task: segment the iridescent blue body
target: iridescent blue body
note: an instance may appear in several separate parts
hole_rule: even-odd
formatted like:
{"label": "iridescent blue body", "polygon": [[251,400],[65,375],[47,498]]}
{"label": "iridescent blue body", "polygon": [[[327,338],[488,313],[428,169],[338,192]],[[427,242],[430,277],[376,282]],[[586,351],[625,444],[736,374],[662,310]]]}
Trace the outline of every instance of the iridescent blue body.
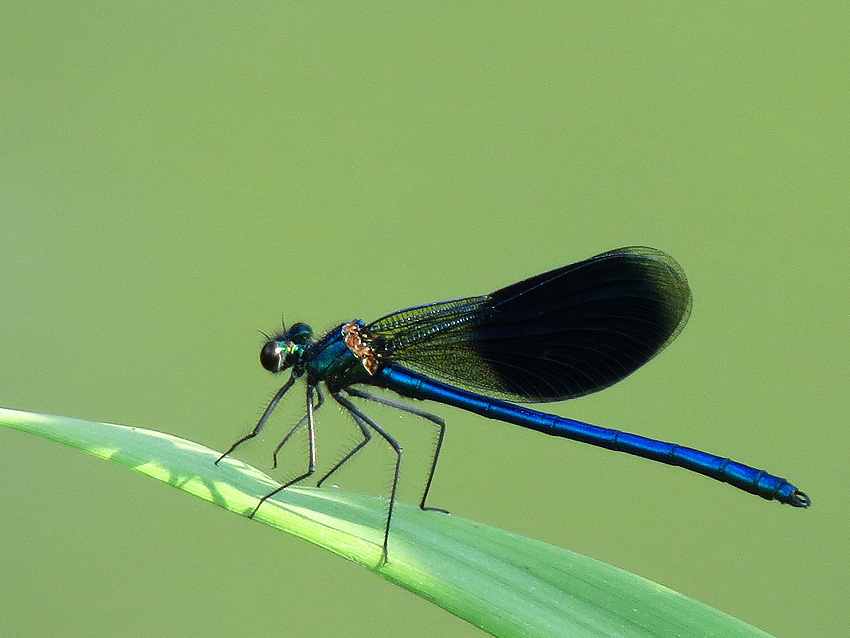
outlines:
{"label": "iridescent blue body", "polygon": [[304,361],[304,367],[308,384],[315,385],[319,382],[324,382],[329,385],[329,389],[334,390],[356,383],[368,382],[369,376],[363,367],[358,357],[346,346],[342,331],[343,325],[331,331],[315,344],[306,349]]}
{"label": "iridescent blue body", "polygon": [[526,408],[452,387],[406,369],[390,364],[381,369],[377,376],[379,384],[410,398],[435,401],[467,410],[485,417],[523,426],[546,434],[563,437],[688,469],[724,482],[767,499],[800,507],[808,506],[808,499],[786,480],[737,462],[694,449],[545,413]]}
{"label": "iridescent blue body", "polygon": [[508,423],[689,469],[762,497],[797,507],[809,507],[809,497],[784,479],[735,461],[693,449],[533,410],[492,396],[527,402],[559,401],[598,391],[626,377],[666,347],[684,327],[691,309],[691,293],[681,267],[669,256],[652,248],[634,247],[615,250],[514,284],[490,294],[417,307],[390,314],[367,325],[358,320],[339,325],[316,342],[308,325],[299,323],[269,339],[261,351],[261,364],[272,373],[290,369],[292,375],[274,397],[252,433],[237,441],[221,458],[260,432],[276,404],[298,378],[306,378],[308,411],[278,446],[274,457],[294,432],[306,424],[311,444],[308,471],[262,498],[252,514],[273,494],[315,473],[314,411],[324,403],[323,386],[352,417],[364,438],[317,481],[320,485],[355,454],[377,433],[396,451],[397,459],[383,545],[385,559],[403,449],[394,438],[351,401],[352,397],[389,405],[426,419],[438,427],[437,445],[420,505],[425,506],[445,431],[444,420],[424,411],[360,389],[363,385],[385,388],[411,399],[435,401]]}

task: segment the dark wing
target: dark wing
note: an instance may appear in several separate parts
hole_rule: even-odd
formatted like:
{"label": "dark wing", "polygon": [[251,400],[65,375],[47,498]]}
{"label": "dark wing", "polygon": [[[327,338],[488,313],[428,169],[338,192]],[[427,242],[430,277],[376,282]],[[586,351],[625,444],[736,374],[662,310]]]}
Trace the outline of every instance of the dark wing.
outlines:
{"label": "dark wing", "polygon": [[626,377],[661,351],[685,326],[693,302],[684,272],[671,256],[651,248],[628,246],[518,282],[486,296],[462,299],[404,310],[382,318],[366,327],[383,359],[390,360],[454,384],[520,401],[553,401],[569,399],[603,389]]}

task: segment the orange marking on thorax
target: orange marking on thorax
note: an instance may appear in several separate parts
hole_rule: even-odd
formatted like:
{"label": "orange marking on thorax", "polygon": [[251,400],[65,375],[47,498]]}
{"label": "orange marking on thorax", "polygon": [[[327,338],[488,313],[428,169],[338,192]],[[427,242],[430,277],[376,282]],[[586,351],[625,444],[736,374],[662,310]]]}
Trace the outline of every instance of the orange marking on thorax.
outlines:
{"label": "orange marking on thorax", "polygon": [[364,368],[370,375],[374,375],[378,369],[378,360],[370,345],[367,343],[360,326],[357,321],[352,321],[342,326],[343,339],[345,344],[353,354],[359,358]]}

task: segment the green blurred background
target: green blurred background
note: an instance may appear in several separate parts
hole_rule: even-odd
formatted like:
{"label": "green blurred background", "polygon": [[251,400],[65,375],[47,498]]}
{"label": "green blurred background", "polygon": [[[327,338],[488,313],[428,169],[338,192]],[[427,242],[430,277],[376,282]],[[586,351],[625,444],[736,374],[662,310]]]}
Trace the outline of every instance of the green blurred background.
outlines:
{"label": "green blurred background", "polygon": [[[638,6],[493,3],[474,7],[448,3],[169,3],[4,3],[0,15],[0,405],[155,428],[223,449],[251,427],[278,384],[257,363],[262,331],[302,319],[321,331],[350,318],[368,319],[410,305],[479,293],[614,247],[644,243],[671,252],[688,272],[696,300],[690,325],[670,349],[627,381],[600,394],[552,407],[558,413],[697,447],[785,475],[814,498],[808,512],[776,505],[681,470],[541,435],[437,406],[451,426],[433,492],[433,505],[604,560],[685,593],[782,637],[844,635],[849,587],[847,283],[850,56],[847,3],[648,3]],[[0,488],[3,509],[0,590],[2,635],[480,636],[482,632],[353,564],[118,467],[25,434],[0,431]],[[374,412],[406,445],[402,500],[416,503],[431,442],[428,426],[378,409]],[[375,444],[337,479],[342,488],[385,495],[393,459]],[[284,402],[264,437],[240,455],[266,469],[271,448],[302,410],[303,394]],[[319,460],[329,464],[355,435],[353,426],[331,407],[321,417]],[[303,447],[296,443],[286,461],[290,473],[301,467]]]}

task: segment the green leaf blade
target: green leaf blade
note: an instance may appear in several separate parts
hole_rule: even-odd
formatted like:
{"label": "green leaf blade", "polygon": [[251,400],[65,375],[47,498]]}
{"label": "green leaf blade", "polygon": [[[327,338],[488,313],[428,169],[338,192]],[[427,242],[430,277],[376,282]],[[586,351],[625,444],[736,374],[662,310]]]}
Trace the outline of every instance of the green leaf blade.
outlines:
{"label": "green leaf blade", "polygon": [[[327,489],[289,488],[265,503],[253,519],[307,540],[361,565],[498,637],[668,636],[767,637],[765,633],[730,616],[635,575],[578,554],[465,519],[397,503],[391,531],[388,562],[381,564],[381,548],[387,500]],[[199,444],[152,430],[16,411],[0,408],[0,424],[51,439],[131,468],[240,515],[248,516],[260,497],[280,485],[263,472],[229,457],[215,466],[219,453]]]}

